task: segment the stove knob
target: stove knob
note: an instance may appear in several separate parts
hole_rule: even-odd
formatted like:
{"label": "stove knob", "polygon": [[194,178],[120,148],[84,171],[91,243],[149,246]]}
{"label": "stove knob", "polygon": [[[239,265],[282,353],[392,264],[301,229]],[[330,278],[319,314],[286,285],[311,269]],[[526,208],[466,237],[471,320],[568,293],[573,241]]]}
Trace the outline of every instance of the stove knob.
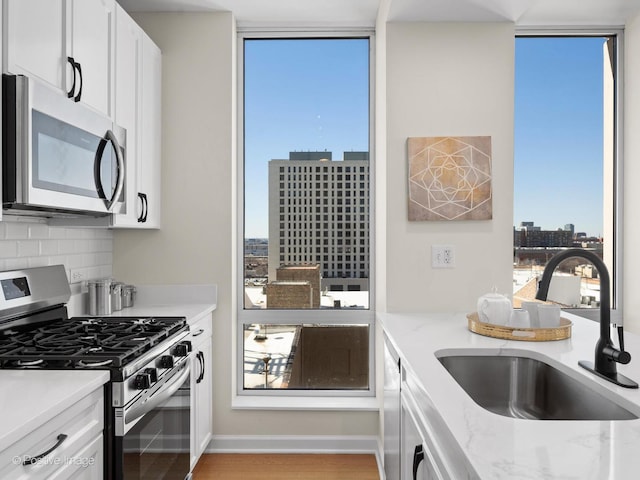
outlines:
{"label": "stove knob", "polygon": [[192,350],[192,346],[190,341],[183,341],[176,345],[174,353],[177,356],[182,357],[186,357]]}
{"label": "stove knob", "polygon": [[165,355],[160,357],[159,364],[161,368],[172,368],[174,365],[173,357],[170,355]]}
{"label": "stove knob", "polygon": [[149,375],[151,383],[153,383],[157,382],[158,378],[157,377],[157,372],[156,368],[145,368],[143,372],[144,373]]}
{"label": "stove knob", "polygon": [[143,390],[151,387],[151,378],[149,374],[147,373],[140,373],[135,376],[134,381],[134,388],[138,390]]}

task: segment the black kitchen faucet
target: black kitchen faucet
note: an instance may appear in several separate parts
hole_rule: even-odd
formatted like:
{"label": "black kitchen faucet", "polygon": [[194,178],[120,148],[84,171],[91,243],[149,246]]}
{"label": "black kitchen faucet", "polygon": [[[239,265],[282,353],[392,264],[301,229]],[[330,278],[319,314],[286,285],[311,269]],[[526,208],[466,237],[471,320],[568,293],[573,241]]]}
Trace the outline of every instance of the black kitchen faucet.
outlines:
{"label": "black kitchen faucet", "polygon": [[552,275],[556,268],[563,260],[573,257],[580,257],[590,261],[597,270],[600,278],[600,337],[596,345],[594,363],[582,360],[578,362],[580,366],[611,382],[626,388],[638,388],[638,383],[618,373],[616,363],[627,364],[631,361],[631,355],[624,350],[623,326],[618,326],[618,331],[620,350],[616,349],[613,345],[610,333],[610,279],[608,271],[603,261],[592,252],[576,248],[567,250],[555,255],[547,264],[544,270],[542,278],[539,284],[536,299],[546,300]]}

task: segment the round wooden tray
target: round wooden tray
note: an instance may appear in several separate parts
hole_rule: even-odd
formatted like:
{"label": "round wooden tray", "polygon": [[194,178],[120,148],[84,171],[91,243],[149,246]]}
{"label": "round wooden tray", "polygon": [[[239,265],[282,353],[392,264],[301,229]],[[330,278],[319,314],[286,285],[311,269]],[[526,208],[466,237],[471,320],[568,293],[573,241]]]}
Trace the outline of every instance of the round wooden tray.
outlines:
{"label": "round wooden tray", "polygon": [[565,318],[560,318],[560,326],[549,328],[518,328],[514,327],[497,325],[486,323],[480,321],[477,312],[467,314],[469,330],[477,334],[501,339],[525,341],[549,341],[562,340],[571,337],[571,329],[572,323]]}

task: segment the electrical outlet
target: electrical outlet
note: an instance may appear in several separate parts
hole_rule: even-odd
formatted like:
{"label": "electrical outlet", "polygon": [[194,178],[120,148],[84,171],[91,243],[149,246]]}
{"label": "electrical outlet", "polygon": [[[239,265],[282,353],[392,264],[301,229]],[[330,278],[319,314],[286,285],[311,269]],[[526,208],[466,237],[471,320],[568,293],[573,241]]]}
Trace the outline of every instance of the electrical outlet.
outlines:
{"label": "electrical outlet", "polygon": [[432,245],[431,251],[432,255],[432,268],[455,268],[455,250],[454,246],[450,245]]}
{"label": "electrical outlet", "polygon": [[71,269],[70,272],[70,284],[81,283],[88,279],[87,278],[86,272],[81,269]]}

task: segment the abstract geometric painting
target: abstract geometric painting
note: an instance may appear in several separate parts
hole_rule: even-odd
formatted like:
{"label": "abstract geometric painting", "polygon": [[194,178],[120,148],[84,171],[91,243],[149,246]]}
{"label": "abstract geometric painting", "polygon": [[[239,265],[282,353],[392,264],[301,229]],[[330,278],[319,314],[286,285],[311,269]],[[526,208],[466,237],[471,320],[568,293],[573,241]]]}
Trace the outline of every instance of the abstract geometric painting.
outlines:
{"label": "abstract geometric painting", "polygon": [[409,183],[408,215],[409,221],[458,220],[487,220],[492,218],[491,159],[491,136],[470,136],[466,137],[408,137]]}

